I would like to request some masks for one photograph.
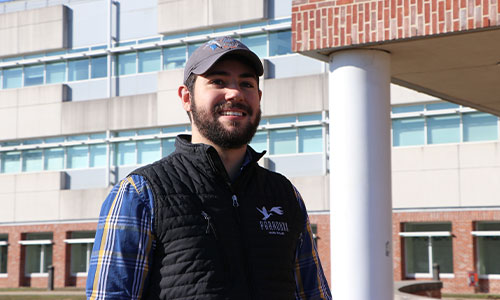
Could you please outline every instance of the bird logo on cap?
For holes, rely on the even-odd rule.
[[[205,48],[208,47],[212,50],[214,51],[218,48],[223,49],[233,49],[238,47],[238,41],[230,37],[222,37],[224,38],[220,38],[212,40],[206,43]]]

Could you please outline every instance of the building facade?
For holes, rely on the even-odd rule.
[[[240,39],[261,57],[266,69],[261,82],[263,119],[251,144],[257,151],[268,150],[261,163],[266,167],[287,175],[300,191],[307,205],[324,268],[328,278],[331,270],[329,255],[329,151],[329,146],[328,73],[324,62],[292,52],[292,0],[117,0],[14,0],[0,3],[0,40],[9,42],[0,44],[0,208],[0,287],[47,287],[49,266],[54,266],[55,287],[84,286],[101,203],[112,186],[134,169],[172,153],[175,135],[190,131],[189,121],[177,97],[177,88],[182,82],[182,69],[189,55],[202,43],[214,37],[229,35]],[[394,85],[391,87],[394,280],[430,278],[433,263],[439,263],[445,292],[500,292],[500,162],[499,119],[495,116]],[[469,271],[478,273],[479,285],[468,286]]]

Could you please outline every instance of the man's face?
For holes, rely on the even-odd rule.
[[[191,99],[191,110],[193,122],[193,135],[196,131],[202,136],[221,148],[232,149],[239,148],[249,143],[255,133],[259,123],[261,114],[260,105],[261,93],[254,70],[250,67],[236,60],[227,59],[216,63],[204,74],[197,77]]]

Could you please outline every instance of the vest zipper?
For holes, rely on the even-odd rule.
[[[205,211],[201,211],[201,215],[204,217],[207,222],[206,234],[209,235],[211,230],[216,240],[218,239],[217,236],[215,228],[213,225],[212,221],[211,223],[211,218]]]

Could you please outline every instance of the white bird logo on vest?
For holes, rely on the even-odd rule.
[[[267,210],[263,205],[262,209],[259,209],[257,206],[257,209],[263,216],[262,220],[266,220],[274,213],[278,215],[283,215],[283,211],[281,207],[272,207],[269,212]]]

